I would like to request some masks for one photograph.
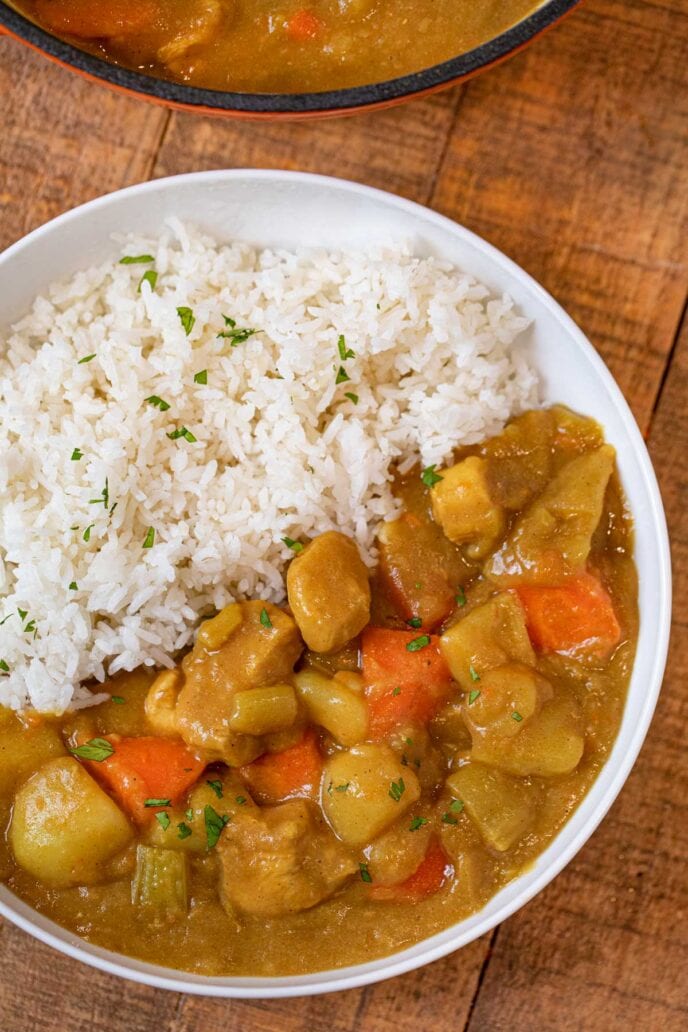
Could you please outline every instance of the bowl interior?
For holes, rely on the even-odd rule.
[[[351,183],[298,173],[238,170],[195,174],[144,184],[95,200],[38,229],[0,256],[0,333],[19,317],[47,284],[114,253],[113,232],[157,233],[168,216],[192,222],[218,239],[239,239],[262,246],[366,248],[374,241],[399,246],[409,244],[416,253],[446,259],[475,275],[497,293],[508,292],[533,322],[526,343],[542,376],[542,401],[563,403],[599,420],[617,450],[620,473],[635,523],[641,621],[637,656],[620,733],[606,766],[574,815],[530,870],[508,885],[478,913],[443,932],[390,957],[350,968],[287,979],[211,978],[193,976],[122,957],[83,942],[34,912],[0,886],[0,912],[39,938],[84,961],[126,977],[163,987],[211,995],[260,997],[322,992],[353,987],[405,972],[444,955],[482,935],[519,908],[553,878],[585,842],[616,797],[638,753],[651,718],[664,669],[670,613],[670,566],[665,519],[656,481],[640,432],[615,382],[586,338],[552,298],[513,262],[469,231],[411,202]]]

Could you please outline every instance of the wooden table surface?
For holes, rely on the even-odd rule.
[[[595,1030],[677,1032],[688,1028],[688,687],[688,622],[685,616],[688,558],[688,12],[685,0],[591,0],[531,48],[471,84],[389,112],[312,124],[242,124],[176,114],[90,86],[9,40],[0,40],[0,249],[46,220],[96,195],[139,181],[191,170],[245,166],[302,169],[360,180],[427,204],[485,236],[529,271],[567,308],[599,350],[624,390],[647,440],[659,475],[672,534],[676,603],[669,667],[654,723],[635,769],[607,819],[574,861],[543,893],[493,933],[421,971],[363,990],[294,1001],[242,1002],[203,1000],[122,982],[56,954],[7,923],[0,923],[0,1028],[5,1032],[348,1032]]]

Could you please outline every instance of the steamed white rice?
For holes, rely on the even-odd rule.
[[[382,250],[359,253],[261,251],[242,244],[221,245],[172,220],[159,239],[125,238],[112,260],[50,287],[0,347],[0,622],[0,704],[57,712],[93,699],[82,683],[141,665],[169,666],[176,651],[190,644],[200,615],[244,596],[283,601],[283,567],[292,554],[282,542],[336,528],[353,535],[370,560],[376,526],[396,510],[390,491],[391,466],[442,463],[456,447],[498,431],[509,417],[537,402],[537,378],[517,340],[527,323],[507,297],[496,298],[468,275],[438,261]],[[257,332],[235,346],[217,334],[229,328],[223,316]],[[190,308],[196,321],[187,337],[177,308]],[[123,255],[154,255],[153,264],[119,264]],[[148,268],[159,273],[155,290],[139,281]],[[340,334],[355,355],[342,362],[337,349]],[[164,411],[145,400],[153,395],[171,406]],[[167,435],[185,427],[197,441]],[[340,366],[350,379],[336,383]],[[193,380],[206,369],[207,385]]]

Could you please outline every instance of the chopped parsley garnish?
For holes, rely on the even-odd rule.
[[[223,790],[221,781],[217,780],[207,780],[206,783],[213,791],[218,799],[223,798]]]
[[[401,686],[396,686],[393,690],[392,694],[395,698],[401,694]]]
[[[21,621],[22,621],[26,618],[28,614],[28,610],[23,610],[20,608],[18,608],[17,611]]]
[[[479,698],[481,694],[481,690],[473,689],[469,694],[469,698],[468,700],[470,706]]]
[[[410,747],[413,745],[413,741],[412,739],[407,737],[406,739],[405,737],[405,744]]]
[[[335,791],[342,793],[347,791],[350,785],[350,781],[339,785],[335,786]]]
[[[188,443],[195,443],[197,439],[194,434],[185,427],[183,426],[167,433],[167,437],[172,440],[176,440],[183,437]]]
[[[89,504],[103,504],[104,508],[108,509],[109,503],[109,482],[106,476],[105,485],[101,492],[101,496],[98,498],[89,500]]]
[[[419,830],[423,826],[428,823],[428,819],[423,817],[418,816],[413,818],[412,818],[409,830],[413,832]]]
[[[233,319],[223,314],[222,318],[223,318],[225,325],[233,329],[236,327],[236,321]]]
[[[426,486],[430,488],[445,478],[435,472],[436,468],[436,464],[432,464],[424,469],[421,474],[421,480]]]
[[[336,378],[335,382],[337,385],[350,380],[350,378],[343,366],[340,366],[337,372]]]
[[[83,456],[83,454],[79,448],[75,448],[71,455],[71,461],[79,461]]]
[[[258,332],[256,329],[246,328],[238,328],[235,320],[223,314],[224,325],[229,328],[217,334],[218,338],[228,339],[232,348],[248,340],[251,336]]]
[[[112,744],[104,738],[94,738],[81,745],[69,751],[79,759],[101,762],[105,760],[114,754],[115,750]]]
[[[260,614],[260,622],[263,627],[270,629],[273,627],[271,620],[266,608],[263,607]]]
[[[414,639],[406,644],[406,650],[410,652],[416,652],[430,645],[431,640],[429,635],[425,634]]]
[[[85,364],[90,362],[96,357],[96,353],[93,353],[82,358],[78,360],[78,364]]]
[[[399,802],[405,790],[405,785],[402,777],[397,780],[399,781],[392,781],[390,787],[388,794],[394,801]]]
[[[8,665],[4,659],[0,659],[0,670],[1,670],[5,673],[9,673],[10,669]]]
[[[361,879],[364,883],[370,884],[373,880],[368,868],[368,864],[363,862],[359,862],[359,867]]]
[[[185,817],[188,822],[189,822],[193,821],[194,817],[194,811],[191,807],[185,811]]]
[[[94,522],[87,527],[82,535],[84,542],[88,543],[90,541],[90,537],[91,531],[95,525]]]
[[[247,798],[241,795],[237,796],[236,796],[235,800],[238,805],[246,805],[247,801]]]
[[[344,396],[348,399],[354,404],[358,404],[359,400],[359,396],[352,392],[345,392]]]
[[[127,265],[134,264],[142,264],[154,262],[154,257],[147,254],[135,256],[124,256],[120,259],[119,264]]]
[[[512,714],[512,719],[516,721],[517,722],[521,722],[523,719],[522,715],[516,711],[515,710]]]
[[[186,336],[188,337],[195,323],[195,317],[191,308],[183,306],[176,309]]]
[[[121,705],[125,704],[125,698],[114,694],[111,698],[111,702],[117,705]]]
[[[407,625],[415,629],[419,629],[422,625],[422,621],[420,617],[414,617],[406,621]]]
[[[146,549],[150,548],[153,546],[155,539],[155,530],[153,527],[149,527],[144,541],[142,547]]]
[[[355,357],[355,352],[352,350],[347,348],[344,335],[340,335],[338,339],[338,344],[337,344],[339,356],[342,362]]]
[[[36,623],[35,619],[33,619],[27,623],[24,629],[25,633],[31,633],[36,631]]]
[[[442,816],[442,822],[449,825],[457,825],[458,821],[453,815],[446,811]]]
[[[144,807],[148,808],[157,807],[168,807],[172,804],[170,799],[156,798],[149,798],[144,801]]]
[[[164,831],[167,831],[171,823],[169,815],[164,811],[160,811],[155,814],[155,818]]]
[[[463,607],[466,603],[466,596],[463,587],[459,586],[457,589],[456,598],[456,602],[459,607]]]
[[[178,833],[177,837],[182,840],[192,835],[192,830],[185,822],[181,822],[177,824]]]
[[[14,615],[11,611],[1,622],[0,620],[0,626],[1,626]]]
[[[207,848],[210,849],[216,845],[225,826],[229,821],[229,815],[219,815],[211,805],[204,806],[204,817],[206,832],[207,844]]]
[[[198,372],[194,376],[194,383],[202,385],[207,385],[208,379],[207,368]]]
[[[170,403],[169,403],[157,395],[153,395],[146,398],[145,401],[158,409],[163,412],[170,409]]]
[[[150,286],[151,290],[154,291],[156,287],[158,278],[158,273],[154,270],[148,270],[142,276],[138,286],[138,291],[140,294],[144,282],[147,282]]]
[[[458,799],[454,799],[450,805],[450,810],[456,813],[462,812],[464,808],[464,804],[463,800]]]
[[[480,682],[480,677],[474,668],[472,664],[469,667],[469,674],[472,682]]]
[[[78,585],[76,581],[72,581],[69,585],[69,590],[78,590]]]
[[[304,547],[302,543],[288,537],[283,537],[282,540],[283,543],[296,554],[302,551]]]

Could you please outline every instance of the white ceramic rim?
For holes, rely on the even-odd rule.
[[[459,224],[415,202],[364,185],[332,177],[282,170],[234,169],[189,174],[150,181],[107,194],[68,211],[26,235],[0,255],[0,264],[10,261],[54,229],[65,226],[104,207],[139,194],[164,190],[174,184],[221,183],[229,179],[274,180],[333,187],[397,208],[471,244],[501,270],[516,279],[536,297],[578,349],[593,375],[602,383],[620,418],[639,465],[658,552],[657,640],[643,704],[629,746],[605,790],[577,834],[535,878],[527,871],[497,893],[496,900],[517,883],[530,880],[529,884],[512,899],[462,933],[461,922],[405,950],[368,963],[306,975],[275,978],[228,977],[205,977],[140,961],[92,945],[39,915],[6,888],[0,885],[0,914],[40,941],[73,958],[108,973],[154,987],[205,996],[255,999],[292,997],[353,989],[400,975],[444,957],[495,928],[533,898],[554,879],[589,839],[619,794],[642,747],[657,702],[666,663],[671,619],[671,560],[665,515],[657,481],[642,435],[628,405],[606,365],[580,329],[553,298],[531,276],[491,244]],[[574,814],[544,853],[549,853],[575,816]],[[575,813],[581,811],[594,789],[594,785]]]

